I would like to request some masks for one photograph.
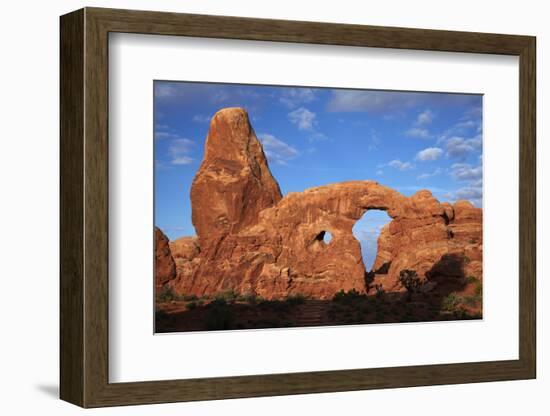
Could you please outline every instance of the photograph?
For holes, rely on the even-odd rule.
[[[154,254],[155,333],[448,321],[482,319],[483,293],[483,95],[439,92],[397,91],[298,86],[259,85],[155,80],[153,84],[154,208]]]

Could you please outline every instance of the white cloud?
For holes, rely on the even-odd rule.
[[[324,133],[316,131],[314,131],[309,137],[309,139],[310,141],[325,140],[327,139],[327,137]]]
[[[469,164],[465,163],[458,163],[452,165],[451,169],[451,176],[455,179],[461,181],[477,181],[481,180],[483,172],[482,166],[473,166]]]
[[[171,164],[176,165],[186,165],[190,164],[195,160],[188,155],[192,150],[195,143],[193,141],[186,138],[176,138],[178,139],[173,139],[170,143],[168,150],[171,156]]]
[[[378,146],[380,142],[380,137],[374,129],[371,129],[370,134],[368,149],[370,151],[378,149]]]
[[[468,163],[456,163],[451,166],[451,171],[450,173],[451,177],[458,181],[465,182],[465,186],[460,188],[455,191],[449,193],[447,197],[454,201],[462,199],[468,200],[478,207],[482,206],[483,172],[481,161],[481,157],[479,158],[480,164],[475,166]]]
[[[477,128],[479,123],[473,120],[467,120],[456,123],[453,128],[457,131],[463,131],[469,129]]]
[[[431,124],[435,116],[433,112],[428,109],[419,114],[417,118],[416,123],[418,125]]]
[[[291,109],[295,108],[302,104],[312,102],[315,98],[315,93],[313,89],[309,88],[289,88],[283,90],[279,99],[281,103]]]
[[[406,131],[405,134],[406,136],[415,138],[428,139],[432,137],[428,130],[424,128],[421,128],[415,127]]]
[[[297,125],[299,130],[312,130],[314,125],[316,122],[316,114],[310,111],[303,107],[301,107],[289,113],[288,116],[289,119],[292,123]]]
[[[438,139],[438,143],[442,143],[454,137],[462,137],[471,135],[475,133],[479,135],[479,139],[481,142],[481,136],[480,134],[482,130],[481,107],[471,107],[464,115],[461,120],[446,130]]]
[[[403,162],[397,159],[390,161],[387,165],[391,167],[402,171],[412,169],[413,167],[413,165],[409,162]]]
[[[443,155],[443,151],[441,148],[435,147],[430,147],[418,152],[416,156],[417,161],[418,160],[425,161],[434,161],[438,159]]]
[[[436,176],[440,175],[443,171],[441,168],[436,168],[433,172],[420,174],[421,175],[417,176],[417,179],[425,179]]]
[[[376,175],[381,176],[383,175],[383,170],[377,170],[376,173]]]
[[[178,90],[177,89],[173,84],[163,83],[155,83],[155,87],[154,94],[155,92],[155,97],[160,98],[172,97],[178,94]]]
[[[445,144],[447,153],[448,156],[457,158],[462,159],[466,157],[470,153],[481,148],[482,142],[481,135],[478,135],[473,138],[468,139],[461,137],[455,136],[450,138],[446,140]]]
[[[180,156],[182,157],[177,157],[172,159],[171,163],[174,165],[187,165],[193,163],[194,159],[188,156]]]
[[[258,138],[259,138],[263,146],[264,151],[269,161],[269,162],[281,165],[286,165],[288,161],[298,156],[299,156],[299,151],[293,147],[289,145],[283,141],[270,134],[264,133],[258,134]]]
[[[477,119],[481,119],[482,115],[482,107],[480,106],[474,106],[470,108],[465,112],[464,118],[468,119],[469,118]]]
[[[169,139],[174,139],[178,138],[178,135],[174,133],[166,131],[156,131],[155,134],[155,138],[156,140]]]
[[[483,194],[481,186],[466,186],[454,191],[449,193],[445,196],[453,202],[460,200],[467,200],[471,202],[476,206],[481,207],[482,205]]]
[[[481,199],[483,195],[481,187],[464,187],[455,191],[455,197],[458,199],[470,199],[477,200]]]
[[[213,101],[213,102],[218,103],[225,101],[227,101],[230,97],[229,93],[225,90],[223,89],[219,89],[215,91],[214,91],[211,97]]]

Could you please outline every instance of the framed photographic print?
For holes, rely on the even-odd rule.
[[[61,399],[89,407],[523,379],[536,376],[535,291],[535,41],[534,37],[89,8],[61,16]],[[191,359],[176,359],[172,351]]]

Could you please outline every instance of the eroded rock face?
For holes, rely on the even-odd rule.
[[[471,275],[481,280],[482,274],[482,216],[481,209],[473,207],[468,201],[459,201],[453,205],[446,203],[441,204],[427,191],[421,191],[411,197],[419,211],[413,218],[395,218],[383,228],[378,240],[378,252],[373,268],[376,274],[373,284],[379,284],[387,291],[402,291],[403,289],[399,282],[399,272],[404,269],[414,269],[422,280],[462,279]],[[385,266],[388,270],[381,270]]]
[[[189,261],[197,257],[200,252],[200,248],[198,242],[198,237],[182,237],[173,241],[169,242],[169,246],[171,251],[172,256],[174,260],[181,259]]]
[[[169,240],[159,228],[155,226],[155,283],[158,288],[176,277],[176,268],[169,245]]]
[[[260,212],[264,209],[274,205],[281,199],[281,192],[268,167],[263,149],[251,126],[246,112],[239,108],[226,108],[216,113],[212,119],[206,142],[204,159],[193,181],[191,189],[192,211],[192,221],[202,246],[209,245],[211,241],[216,241],[228,234],[233,234],[256,223]]]
[[[202,295],[211,294],[230,289],[240,293],[252,293],[271,299],[298,293],[320,299],[331,298],[338,290],[366,292],[369,288],[359,242],[353,237],[352,226],[370,209],[385,210],[393,220],[382,229],[378,242],[379,248],[373,269],[375,273],[374,283],[389,291],[404,291],[399,282],[399,271],[413,268],[423,280],[435,280],[446,275],[459,279],[456,273],[481,277],[481,210],[464,201],[452,205],[439,203],[429,191],[420,191],[411,197],[407,197],[374,181],[353,181],[322,186],[282,197],[277,183],[271,174],[262,148],[249,123],[246,112],[241,109],[223,109],[214,116],[206,142],[204,159],[194,180],[191,192],[192,218],[199,240],[185,237],[170,243],[177,270],[177,277],[168,283],[178,293]],[[323,242],[324,231],[333,234],[330,243]]]

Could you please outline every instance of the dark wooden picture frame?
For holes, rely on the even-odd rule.
[[[62,399],[83,407],[90,407],[345,391],[369,389],[526,379],[536,378],[536,274],[536,164],[535,132],[536,126],[536,42],[535,37],[306,22],[91,8],[86,8],[62,16],[60,23],[61,108],[60,235],[60,395]],[[518,56],[520,69],[519,130],[520,183],[519,188],[519,359],[515,360],[348,370],[124,383],[109,383],[108,373],[108,109],[108,36],[110,32],[286,42],[509,55]]]

